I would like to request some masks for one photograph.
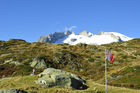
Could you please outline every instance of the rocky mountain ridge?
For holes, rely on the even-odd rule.
[[[93,34],[84,30],[84,31],[78,34],[73,33],[75,32],[68,31],[64,33],[65,32],[55,32],[54,34],[50,34],[47,36],[41,36],[38,41],[39,42],[43,42],[58,43],[66,43],[71,45],[75,45],[79,43],[92,44],[97,45],[108,44],[113,42],[117,42],[126,41],[133,39],[133,38],[128,37],[122,34],[115,32],[100,32],[97,34]]]
[[[47,35],[49,36],[44,35],[39,38],[38,42],[47,42],[54,43],[58,40],[65,37],[66,36],[70,35],[71,34],[73,33],[69,31],[65,32],[66,33],[62,32],[56,32],[52,34]]]

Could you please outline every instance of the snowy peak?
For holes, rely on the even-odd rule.
[[[115,32],[101,32],[97,34],[93,34],[84,30],[84,31],[78,34],[74,34],[73,32],[68,31],[64,33],[65,32],[56,32],[53,34],[51,34],[47,36],[41,36],[39,40],[37,41],[41,42],[45,42],[56,43],[65,43],[73,45],[75,45],[79,43],[92,44],[100,45],[103,44],[108,44],[114,42],[127,41],[133,39],[133,38],[128,37],[122,34]]]
[[[88,32],[86,31],[88,30],[85,30],[78,35],[81,35],[89,37],[93,35],[92,33]]]

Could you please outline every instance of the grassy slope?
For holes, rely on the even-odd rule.
[[[65,87],[59,87],[45,88],[41,88],[38,84],[37,86],[34,82],[37,78],[37,76],[25,76],[21,77],[15,77],[10,80],[4,80],[0,82],[0,89],[10,89],[8,88],[13,89],[11,88],[21,89],[32,92],[47,93],[97,93],[95,92],[101,93],[105,93],[104,91],[105,87],[104,85],[96,83],[91,80],[88,80],[87,82],[87,86],[88,84],[89,88],[85,90],[77,90],[67,87],[63,88]],[[135,90],[126,88],[122,88],[110,86],[108,86],[108,93],[140,93],[140,90]]]
[[[109,80],[112,76],[113,77],[116,78],[108,82],[111,85],[125,87],[140,89],[140,81],[139,76],[140,70],[139,72],[140,66],[139,67],[140,57],[140,39],[136,39],[126,42],[121,42],[115,43],[99,46],[93,45],[79,44],[75,46],[73,46],[65,44],[60,44],[40,43],[28,43],[22,40],[9,40],[8,42],[2,41],[0,41],[0,77],[4,76],[2,75],[9,76],[14,76],[29,75],[32,71],[32,69],[29,64],[32,60],[35,56],[36,57],[47,60],[47,66],[61,69],[77,74],[84,78],[88,80],[91,80],[97,83],[105,84],[104,83],[104,49],[107,48],[111,50],[115,57],[115,62],[113,63],[114,64],[108,63],[108,78]],[[6,64],[3,64],[5,60],[7,60],[11,59],[11,58],[16,61],[18,61],[24,65],[18,66]],[[42,71],[41,69],[38,69],[38,73]],[[123,76],[118,78],[115,76],[119,76],[119,75]],[[133,70],[136,69],[136,71]],[[7,54],[9,55],[4,55]],[[95,85],[94,83],[92,84]]]

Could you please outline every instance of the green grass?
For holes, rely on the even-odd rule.
[[[85,78],[89,80],[90,79],[99,83],[104,84],[104,61],[105,55],[104,53],[106,48],[110,49],[110,51],[114,54],[115,58],[115,62],[112,64],[108,62],[108,79],[112,76],[116,77],[117,75],[121,75],[122,77],[109,82],[110,84],[115,85],[119,84],[125,87],[125,85],[130,85],[132,84],[138,86],[133,88],[139,88],[139,83],[137,82],[140,82],[138,75],[139,76],[139,70],[137,70],[138,72],[134,72],[134,70],[135,66],[139,65],[140,55],[139,57],[140,51],[140,39],[136,39],[125,42],[119,42],[108,44],[102,45],[100,46],[96,45],[78,44],[74,46],[73,45],[63,44],[40,43],[39,42],[31,43],[29,43],[23,40],[12,39],[8,41],[0,41],[0,77],[5,76],[19,76],[30,75],[32,71],[32,67],[30,67],[30,62],[32,62],[33,58],[37,58],[46,60],[47,66],[50,67],[56,68],[71,72]],[[11,59],[12,59],[19,62],[23,64],[24,65],[18,66],[17,66],[9,64],[4,64],[5,61]],[[37,69],[38,73],[39,73],[44,70],[42,69]],[[130,88],[132,87],[130,86],[126,86]],[[12,69],[15,68],[17,69]],[[129,77],[131,78],[126,78]]]
[[[110,82],[111,86],[112,85],[120,86],[121,88],[121,86],[133,88],[140,89],[140,82],[137,81],[140,81],[140,66],[135,66],[133,67],[127,67],[123,69],[123,70],[118,73],[114,73],[113,72],[112,77],[118,77],[116,76],[120,75],[120,77],[115,79],[111,81]]]
[[[19,76],[17,77],[15,77],[10,80],[4,80],[0,82],[0,89],[10,89],[12,88],[21,89],[32,92],[43,93],[105,93],[105,86],[101,84],[96,83],[91,80],[87,80],[87,86],[88,86],[90,87],[85,90],[76,90],[69,87],[60,87],[56,86],[58,87],[46,88],[42,88],[38,85],[33,82],[36,80],[37,80],[37,76],[22,76],[24,77]],[[108,93],[139,93],[140,91],[140,90],[135,90],[126,88],[122,88],[118,87],[108,86]]]

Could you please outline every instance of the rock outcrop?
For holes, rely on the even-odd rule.
[[[32,62],[31,63],[31,67],[36,68],[38,68],[41,69],[39,68],[43,69],[47,68],[47,66],[45,60],[43,59],[34,58]]]
[[[74,74],[72,74],[68,72],[58,69],[51,68],[47,68],[49,69],[45,69],[41,74],[40,72],[39,77],[37,81],[35,81],[37,85],[38,84],[39,84],[43,87],[47,87],[58,86],[71,87],[76,89],[85,88],[85,84],[84,86],[85,81],[78,76]]]
[[[48,42],[49,39],[48,38],[46,35],[41,36],[38,40],[38,42]]]
[[[0,93],[29,93],[25,91],[24,90],[16,89],[15,89],[2,89],[4,90],[0,90]]]
[[[86,37],[91,37],[93,35],[90,33],[86,31],[88,30],[85,30],[78,35],[88,36]]]
[[[115,35],[112,33],[107,33],[103,31],[102,31],[97,34],[99,35],[110,35],[111,37],[119,42],[121,42],[122,41],[120,37]]]
[[[5,59],[4,64],[10,63],[8,64],[13,64],[17,66],[20,65],[24,65],[18,61],[14,61],[13,59],[8,59],[10,60],[6,60]]]
[[[58,40],[64,38],[69,35],[73,33],[69,31],[65,32],[66,33],[62,32],[55,32],[54,34],[50,34],[47,36],[41,36],[38,41],[39,42],[47,42],[54,43]]]

